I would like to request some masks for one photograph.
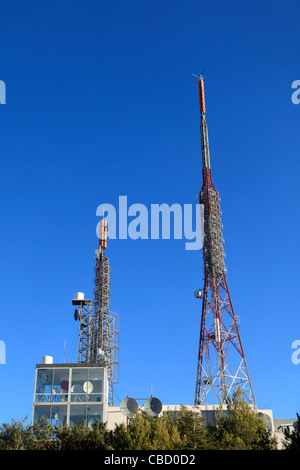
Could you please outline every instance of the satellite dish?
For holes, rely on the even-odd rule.
[[[106,359],[104,352],[102,349],[98,348],[97,352],[97,356],[99,361],[105,361]]]
[[[128,397],[124,399],[123,399],[120,405],[120,410],[123,415],[127,417],[137,413],[138,409],[138,405],[136,400],[132,398]]]
[[[80,384],[74,384],[71,388],[71,392],[74,393],[82,393],[82,388]]]
[[[93,424],[95,424],[97,420],[97,418],[93,418],[89,419],[88,423],[88,427],[91,428],[92,428]]]
[[[63,417],[62,413],[58,412],[56,413],[55,413],[54,417],[56,421],[58,421],[62,422],[63,418]]]
[[[195,291],[194,294],[195,298],[201,298],[202,296],[201,290],[199,289]]]
[[[272,431],[272,425],[270,416],[265,413],[260,412],[259,411],[258,416],[265,421],[266,425],[268,430]]]
[[[92,382],[88,381],[86,381],[83,385],[83,389],[85,393],[90,394],[88,393],[92,393],[93,389],[93,385]]]
[[[144,407],[144,411],[148,414],[154,417],[157,417],[162,410],[162,404],[160,400],[159,399],[154,397],[151,397],[145,402]]]
[[[61,384],[61,388],[64,392],[68,392],[69,385],[67,380],[62,380],[60,386]]]
[[[51,379],[50,375],[44,372],[43,371],[41,378],[41,383],[44,385],[51,385],[52,380]]]
[[[79,318],[79,313],[78,309],[75,309],[74,314],[74,318],[76,322]]]

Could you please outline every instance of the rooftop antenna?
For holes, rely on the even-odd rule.
[[[108,229],[107,221],[104,217],[104,210],[103,217],[100,221],[98,234],[99,240],[98,247],[95,252],[94,299],[84,300],[84,293],[76,293],[72,301],[73,305],[77,305],[80,307],[75,310],[74,316],[75,320],[79,320],[80,327],[79,338],[79,350],[78,363],[104,364],[107,368],[108,388],[108,404],[112,407],[114,403],[113,388],[114,384],[118,382],[119,378],[119,315],[110,311],[110,268],[109,259],[106,255],[105,251],[107,247]]]
[[[205,71],[204,69],[199,76],[195,74],[192,73],[192,76],[196,77],[198,80],[205,78],[205,79],[209,79],[209,78],[204,76],[203,74]]]
[[[94,296],[94,311],[92,325],[91,356],[92,362],[99,362],[103,356],[106,362],[108,379],[108,395],[109,405],[113,406],[114,402],[113,390],[114,384],[118,382],[119,378],[119,315],[110,311],[110,268],[109,259],[106,255],[105,251],[107,247],[108,223],[104,217],[100,222],[99,227],[99,244],[98,248],[95,252],[95,273]]]

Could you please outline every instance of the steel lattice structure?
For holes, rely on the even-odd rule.
[[[200,125],[203,177],[203,185],[198,199],[203,208],[203,247],[204,281],[198,360],[195,399],[195,405],[206,404],[212,392],[220,404],[226,403],[227,398],[231,396],[237,386],[241,389],[244,399],[256,409],[256,405],[240,337],[237,320],[234,313],[227,283],[224,256],[220,205],[218,192],[212,183],[212,174],[210,166],[210,158],[206,117],[203,76],[199,76],[198,81],[201,121]]]
[[[79,340],[78,363],[101,363],[106,366],[107,370],[108,388],[108,404],[113,406],[113,385],[119,381],[119,315],[110,311],[110,271],[109,258],[105,256],[105,250],[107,246],[107,222],[103,219],[100,223],[99,246],[95,253],[94,299],[94,302],[82,298],[73,300],[73,305],[79,305],[79,310],[75,310],[75,320],[79,320],[80,329],[79,334]]]
[[[95,264],[94,313],[92,323],[91,361],[95,363],[105,360],[107,368],[108,386],[108,396],[109,404],[113,406],[113,389],[114,383],[117,383],[119,379],[118,373],[119,361],[119,315],[110,311],[110,271],[109,260],[104,254],[104,249],[101,243],[99,248],[96,252],[95,259]]]
[[[80,303],[79,312],[80,329],[79,338],[79,343],[78,362],[85,363],[89,363],[91,360],[91,329],[92,307],[92,300],[87,300]]]

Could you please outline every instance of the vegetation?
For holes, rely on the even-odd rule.
[[[25,425],[23,421],[14,421],[10,424],[3,424],[0,428],[0,450],[131,450],[275,450],[277,446],[276,441],[269,432],[264,421],[240,398],[238,391],[228,403],[226,415],[220,408],[217,426],[206,425],[199,413],[188,410],[182,406],[180,412],[167,412],[161,417],[153,418],[145,414],[139,413],[128,421],[127,425],[118,425],[112,430],[108,430],[105,423],[96,422],[91,429],[83,422],[72,427],[64,426],[53,426],[45,420],[41,420],[33,426]],[[285,449],[300,449],[300,419],[298,415],[298,430],[291,432],[286,431]]]
[[[244,450],[275,450],[278,446],[275,438],[271,436],[271,431],[268,430],[265,423],[244,401],[240,399],[241,395],[238,390],[233,396],[233,398],[228,400],[227,405],[228,415],[223,415],[221,409],[220,413],[219,424],[214,432],[214,437],[217,443],[217,449]]]
[[[284,430],[285,440],[284,445],[287,450],[300,450],[300,416],[297,412],[297,421],[295,430],[290,431],[292,430],[286,429]]]

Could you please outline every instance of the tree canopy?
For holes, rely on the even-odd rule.
[[[116,425],[113,430],[108,430],[106,424],[98,421],[90,428],[84,422],[78,422],[72,427],[51,425],[46,419],[42,419],[32,426],[23,424],[25,421],[14,421],[10,424],[4,423],[0,428],[0,450],[104,450],[236,450],[272,450],[278,447],[275,439],[267,428],[263,419],[246,403],[241,398],[238,390],[228,402],[226,414],[220,407],[216,425],[212,426],[204,422],[203,418],[197,410],[192,411],[183,406],[176,412],[165,412],[162,416],[155,418],[140,412],[129,419],[127,424]],[[285,448],[299,448],[300,442],[300,423],[297,430],[286,435],[286,441]],[[300,420],[298,415],[298,424]]]
[[[291,430],[288,428],[284,429],[284,433],[285,437],[284,444],[285,449],[290,450],[300,450],[300,416],[297,412],[297,418],[296,425],[295,429]]]

